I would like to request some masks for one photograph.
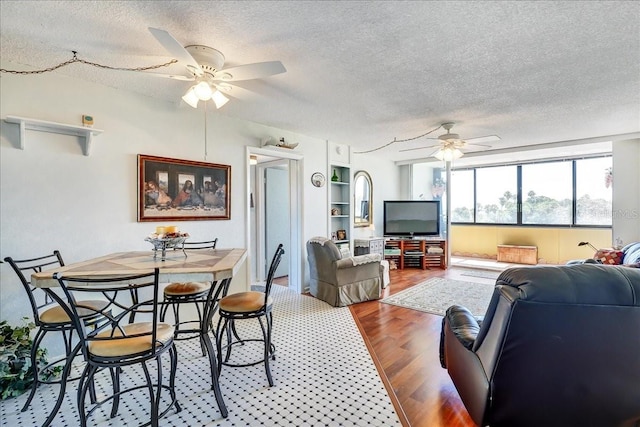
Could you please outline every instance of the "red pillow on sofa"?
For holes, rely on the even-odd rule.
[[[617,265],[621,264],[623,256],[623,252],[618,250],[608,249],[599,249],[594,256],[594,259],[598,260],[604,264],[611,265]]]

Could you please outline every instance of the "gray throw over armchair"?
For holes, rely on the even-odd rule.
[[[379,299],[381,295],[383,269],[380,262],[381,258],[379,254],[373,254],[347,257],[343,257],[337,246],[329,239],[322,237],[314,237],[307,242],[307,257],[310,268],[310,293],[315,297],[337,307],[369,300]]]

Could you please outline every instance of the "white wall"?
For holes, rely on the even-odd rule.
[[[399,184],[397,190],[398,198],[397,196],[396,200],[411,200],[412,196],[412,165],[408,164],[398,166],[399,172]]]
[[[412,176],[411,183],[411,193],[412,191],[411,200],[433,200],[433,194],[432,190],[433,184],[433,172],[434,168],[425,163],[417,163],[411,165]]]
[[[619,238],[625,244],[640,240],[640,139],[632,139],[634,140],[617,141],[613,143],[613,218],[612,237],[614,241]]]
[[[372,157],[361,154],[353,154],[351,166],[352,177],[361,170],[368,172],[372,179],[373,195],[373,221],[375,228],[375,236],[383,236],[383,200],[398,200],[399,174],[398,167],[391,162],[379,157]],[[362,227],[364,228],[353,228],[353,234],[354,238],[369,237],[371,234],[371,229]]]
[[[258,146],[261,139],[270,135],[300,143],[296,151],[302,154],[303,245],[313,235],[327,235],[327,196],[311,185],[310,176],[315,171],[327,171],[327,141],[228,117],[211,109],[208,114],[208,157],[204,159],[204,110],[181,105],[49,73],[32,76],[3,75],[0,79],[0,116],[12,115],[79,125],[83,114],[93,115],[95,122],[94,127],[105,131],[94,139],[90,156],[84,156],[77,138],[73,136],[27,131],[25,149],[18,149],[18,126],[0,121],[0,257],[11,256],[18,259],[41,255],[60,249],[67,264],[118,251],[149,250],[151,246],[142,239],[155,230],[156,223],[137,223],[137,154],[143,154],[225,164],[231,165],[231,220],[178,222],[180,229],[194,236],[217,236],[221,247],[245,247],[246,213],[246,146]],[[0,266],[0,318],[15,323],[23,316],[30,315],[22,290],[12,269],[5,263]],[[365,162],[374,179],[374,187],[383,194],[376,199],[381,201],[398,187],[394,164],[384,158]],[[245,287],[247,267],[244,276],[233,281],[232,288]],[[2,63],[3,68],[18,68],[7,63]],[[383,220],[378,212],[376,222]]]

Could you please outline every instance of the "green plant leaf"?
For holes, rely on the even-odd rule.
[[[28,390],[33,382],[33,367],[31,361],[31,348],[33,344],[30,333],[37,326],[25,316],[23,326],[12,327],[5,321],[0,321],[0,399],[5,399],[17,396]],[[60,376],[63,366],[53,366],[39,373],[45,380]],[[42,369],[47,365],[47,350],[41,347],[36,353],[37,368]]]

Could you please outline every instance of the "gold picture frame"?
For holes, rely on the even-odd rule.
[[[230,188],[231,166],[227,165],[161,157],[138,154],[138,222],[157,221],[230,220]]]

